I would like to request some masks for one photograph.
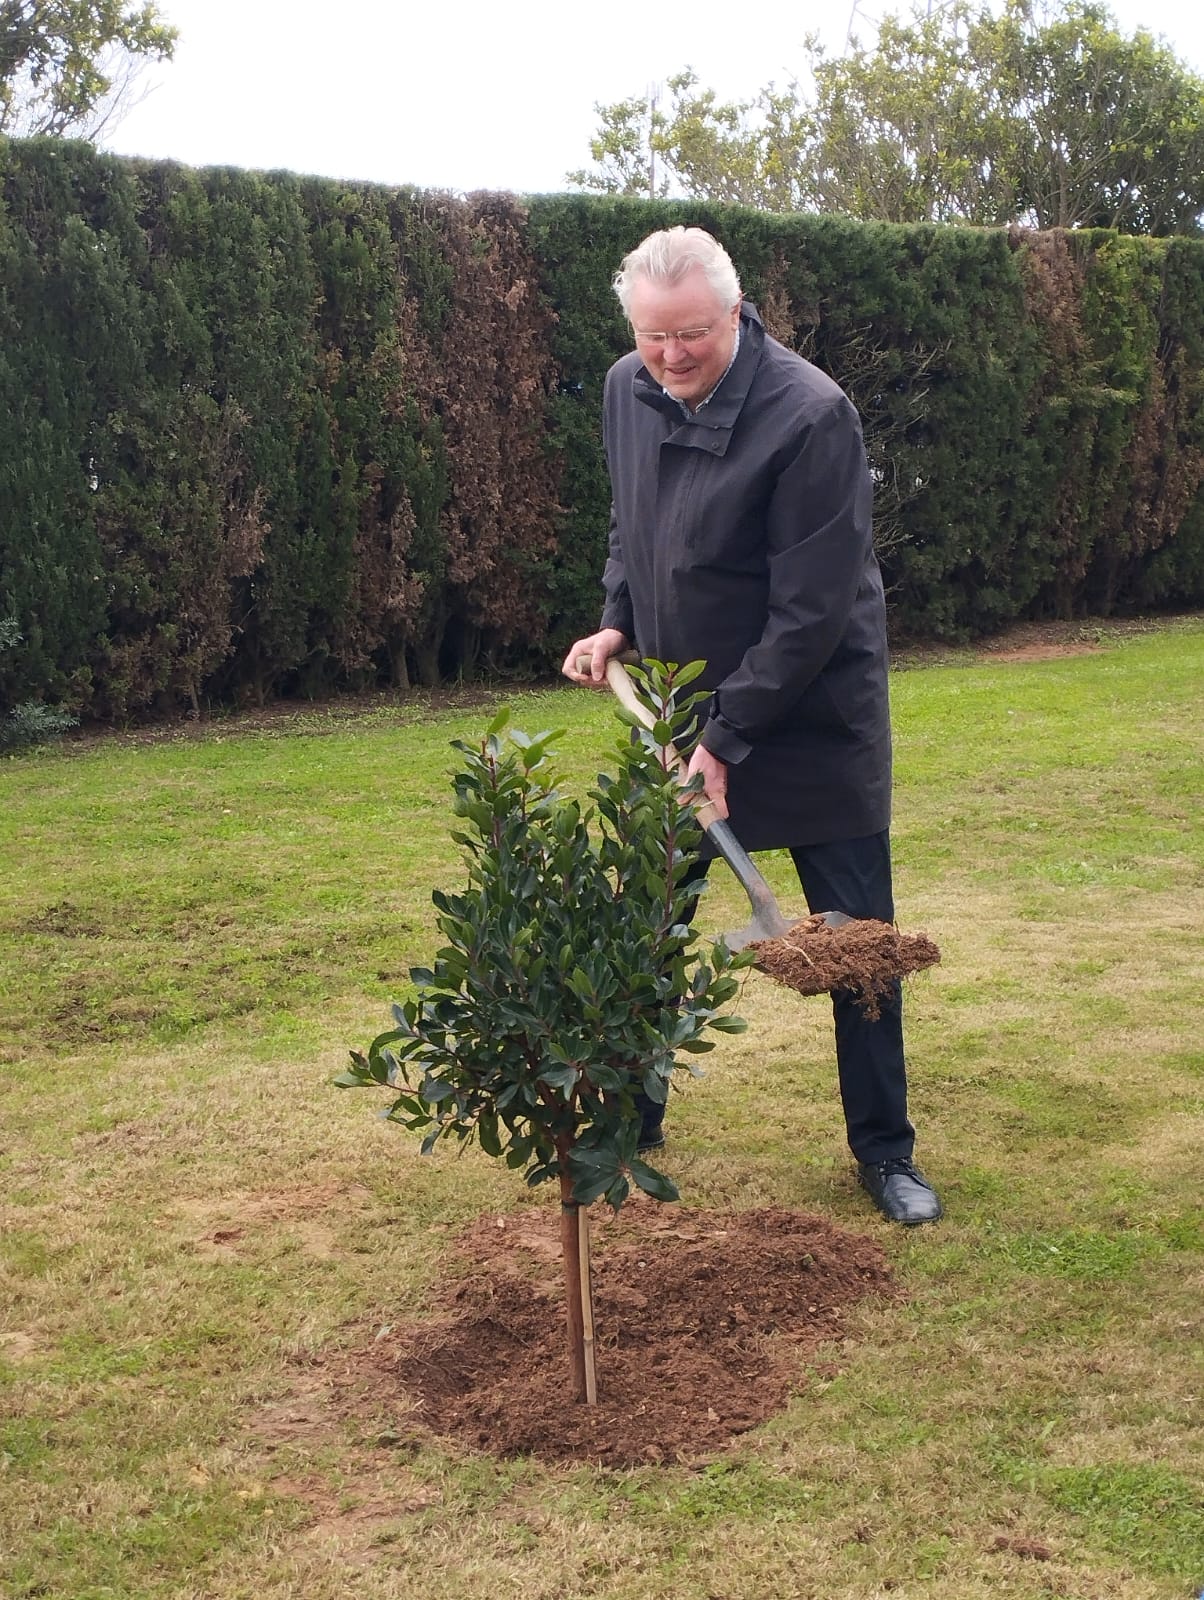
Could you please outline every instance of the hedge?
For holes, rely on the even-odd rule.
[[[530,675],[552,669],[570,638],[596,622],[609,501],[598,436],[602,377],[630,341],[609,284],[621,255],[655,226],[701,223],[725,242],[770,330],[835,375],[860,407],[877,485],[877,532],[897,635],[968,638],[1026,618],[1199,605],[1204,588],[1204,241],[851,223],[832,217],[776,217],[739,208],[570,196],[450,195],[295,177],[122,160],[73,142],[0,142],[0,619],[14,643],[0,653],[0,712],[32,700],[101,720],[382,684],[437,683],[483,671]]]

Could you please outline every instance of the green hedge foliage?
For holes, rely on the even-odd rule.
[[[877,486],[877,536],[897,636],[960,639],[984,635],[1015,621],[1199,604],[1204,598],[1204,241],[1138,239],[1101,232],[1053,233],[857,223],[831,217],[782,217],[738,208],[558,196],[532,202],[528,237],[543,266],[545,292],[560,312],[555,355],[582,399],[555,403],[555,432],[567,473],[565,532],[579,570],[594,578],[606,543],[607,489],[596,443],[605,368],[629,343],[608,282],[623,253],[653,228],[685,220],[706,227],[724,241],[771,333],[834,375],[860,409]],[[592,619],[595,598],[587,586],[573,587],[576,615]]]
[[[861,224],[825,217],[778,217],[738,208],[583,197],[468,196],[123,160],[71,142],[0,142],[0,618],[17,642],[0,654],[0,711],[33,701],[105,721],[279,696],[552,669],[571,638],[596,624],[609,504],[598,428],[603,374],[629,341],[609,283],[622,254],[655,226],[701,223],[725,241],[771,331],[833,374],[860,407],[878,488],[877,532],[898,635],[965,639],[1022,619],[1201,604],[1204,591],[1204,241]]]

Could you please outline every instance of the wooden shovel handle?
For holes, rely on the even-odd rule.
[[[755,939],[780,937],[789,926],[767,882],[737,839],[727,821],[719,817],[712,802],[705,800],[695,806],[696,813],[713,846],[728,864],[749,897],[754,919],[747,930],[740,930],[742,943]],[[633,650],[608,659],[606,676],[609,687],[622,704],[645,726],[653,728],[657,720],[639,698],[623,664],[625,660],[634,663],[640,659]],[[668,744],[666,752],[679,782],[686,782],[686,766],[675,746]],[[581,672],[589,671],[589,658],[580,657],[577,664]]]
[[[624,666],[624,661],[636,662],[639,658],[631,651],[608,658],[606,673],[608,685],[620,703],[650,729],[655,727],[657,719],[640,699]],[[721,820],[712,802],[704,798],[694,804],[697,817],[705,831],[715,822]],[[687,765],[676,748],[671,742],[665,749],[672,769],[680,784],[687,782]]]

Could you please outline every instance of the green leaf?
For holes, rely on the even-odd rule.
[[[664,1076],[654,1068],[645,1069],[642,1079],[642,1086],[643,1092],[647,1098],[656,1104],[666,1104],[669,1096],[669,1085]]]
[[[661,1201],[667,1202],[679,1200],[679,1192],[676,1185],[669,1179],[644,1162],[634,1158],[629,1164],[630,1175],[638,1187],[644,1192]]]
[[[398,1060],[389,1049],[378,1050],[374,1045],[368,1060],[368,1070],[373,1081],[382,1085],[390,1085],[394,1083],[399,1070]]]
[[[583,1147],[579,1144],[571,1149],[568,1156],[569,1171],[582,1179],[594,1176],[604,1177],[609,1184],[621,1172],[621,1163],[614,1149],[602,1147]]]
[[[741,1017],[732,1015],[713,1017],[707,1025],[712,1029],[722,1033],[737,1034],[747,1031],[747,1020]]]
[[[611,1189],[621,1175],[613,1173],[596,1173],[578,1178],[574,1183],[571,1192],[572,1199],[582,1205],[589,1205]]]
[[[576,1085],[580,1074],[577,1068],[569,1065],[553,1065],[542,1069],[538,1075],[539,1081],[556,1090],[568,1091]]]
[[[399,1095],[390,1110],[395,1114],[399,1109],[408,1113],[415,1119],[415,1125],[425,1124],[431,1120],[429,1114],[418,1099],[410,1095]]]
[[[647,731],[646,725],[639,715],[623,706],[617,706],[614,713],[619,720],[628,726],[639,731]]]
[[[535,1147],[535,1140],[529,1136],[517,1137],[513,1139],[505,1157],[506,1165],[512,1169],[520,1168],[528,1161]]]
[[[591,1084],[598,1089],[607,1092],[618,1092],[625,1086],[626,1080],[625,1076],[609,1065],[599,1064],[588,1067],[588,1077]]]
[[[526,1181],[528,1185],[533,1187],[541,1183],[558,1178],[560,1174],[559,1163],[555,1161],[551,1161],[532,1168],[526,1173]]]

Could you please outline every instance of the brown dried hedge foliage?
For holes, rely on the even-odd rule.
[[[481,651],[522,641],[537,647],[542,633],[547,559],[554,548],[557,517],[556,465],[545,438],[545,398],[556,382],[550,339],[553,317],[538,293],[538,269],[524,241],[525,212],[510,195],[479,194],[462,203],[449,197],[429,197],[425,220],[437,238],[440,258],[447,268],[446,302],[436,328],[414,282],[407,283],[402,318],[402,362],[407,386],[427,430],[436,429],[446,460],[446,498],[438,515],[439,562],[445,582],[439,595],[427,590],[423,630],[414,643],[421,681],[438,682],[441,657],[453,629],[460,670],[470,673]]]

